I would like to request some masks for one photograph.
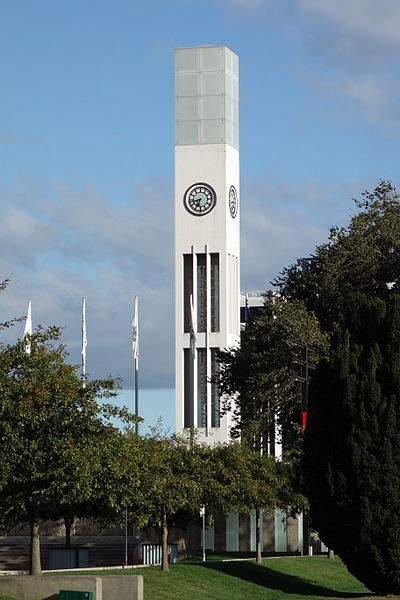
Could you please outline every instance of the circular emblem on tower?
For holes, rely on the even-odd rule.
[[[184,195],[184,206],[192,215],[201,216],[207,214],[213,209],[216,203],[216,194],[213,188],[209,184],[203,183],[195,183],[187,189]]]
[[[235,218],[237,214],[238,206],[238,199],[236,190],[233,184],[230,188],[229,193],[229,207],[232,218]]]

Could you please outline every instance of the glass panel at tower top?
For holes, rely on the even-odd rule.
[[[221,144],[226,143],[239,150],[239,109],[238,56],[225,46],[185,48],[175,50],[175,145]]]

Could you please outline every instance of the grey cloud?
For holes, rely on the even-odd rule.
[[[265,22],[266,32],[272,21],[289,40],[293,51],[291,59],[293,74],[312,90],[319,93],[327,111],[335,113],[340,119],[352,118],[352,124],[359,122],[381,128],[384,136],[398,135],[400,84],[399,86],[400,4],[395,0],[301,0],[273,3],[268,0],[253,3],[250,11],[243,0],[226,0],[232,10],[244,12],[261,23]]]
[[[121,375],[126,384],[132,383],[131,328],[134,295],[139,295],[140,304],[141,354],[141,384],[146,387],[173,387],[173,188],[164,183],[163,189],[170,190],[168,199],[159,193],[159,186],[144,183],[137,190],[138,202],[133,197],[131,206],[113,206],[109,200],[94,190],[76,192],[58,184],[42,194],[41,202],[31,203],[29,186],[25,191],[3,190],[2,205],[14,203],[15,207],[4,209],[0,245],[0,279],[11,278],[10,286],[0,297],[1,313],[5,318],[26,313],[27,298],[32,298],[33,321],[44,325],[57,324],[65,326],[64,337],[71,354],[71,362],[80,363],[81,297],[86,296],[88,337],[88,370],[92,376],[99,377],[108,374]],[[3,339],[10,341],[23,332],[23,323],[4,333]]]
[[[314,250],[316,245],[327,241],[330,226],[344,225],[355,208],[352,198],[358,196],[363,187],[358,181],[352,181],[343,186],[326,186],[311,180],[294,187],[272,177],[246,179],[242,184],[241,203],[241,233],[241,289],[267,289],[283,268],[294,262],[298,257],[309,256]],[[332,222],[333,217],[338,220]]]
[[[318,0],[298,0],[299,5],[303,10],[321,17],[345,37],[350,36],[357,39],[364,44],[371,44],[375,47],[398,48],[400,44],[399,32],[400,24],[400,6],[397,0],[361,0]]]
[[[397,101],[400,91],[398,83],[398,53],[400,45],[400,5],[394,0],[383,0],[379,3],[372,0],[354,0],[350,3],[346,0],[297,0],[304,16],[310,19],[308,45],[316,61],[328,67],[314,79],[315,85],[331,97],[344,98],[349,102],[349,112],[353,118],[362,118],[387,130],[393,130],[393,125],[398,119],[398,110]]]

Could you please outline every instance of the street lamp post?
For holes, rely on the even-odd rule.
[[[202,518],[202,559],[204,563],[206,560],[205,538],[205,506],[203,506],[200,511],[200,515]]]
[[[123,509],[122,514],[125,519],[125,555],[124,566],[128,566],[128,510],[127,505],[124,510]]]

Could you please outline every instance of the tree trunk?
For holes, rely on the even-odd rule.
[[[64,517],[65,530],[66,532],[65,534],[66,548],[70,548],[71,538],[71,529],[73,525],[74,521],[74,517]]]
[[[31,536],[30,559],[30,575],[42,575],[41,567],[40,548],[39,525],[39,521],[37,517],[32,517],[30,521]]]
[[[330,559],[334,559],[334,550],[330,549],[328,549],[328,558]]]
[[[262,564],[261,538],[261,511],[257,506],[256,511],[256,560],[257,564]]]
[[[161,521],[162,543],[162,567],[161,567],[163,571],[169,571],[168,556],[168,532],[167,517],[166,508],[162,506],[161,513]]]

